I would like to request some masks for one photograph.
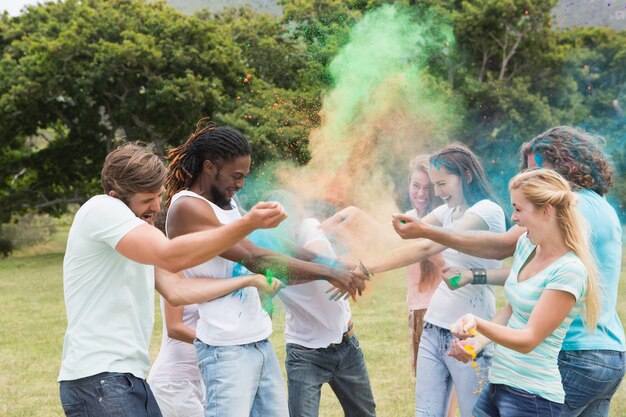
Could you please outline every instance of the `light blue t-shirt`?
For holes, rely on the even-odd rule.
[[[576,193],[579,199],[577,207],[581,214],[588,222],[591,234],[590,239],[591,252],[595,255],[598,272],[598,280],[601,291],[599,292],[601,309],[598,323],[595,332],[590,332],[585,328],[580,316],[576,317],[567,334],[563,344],[562,350],[605,350],[626,351],[626,344],[624,331],[616,310],[618,287],[620,276],[622,256],[622,229],[617,215],[615,211],[605,198],[590,190],[582,190]]]
[[[68,325],[64,339],[61,370],[58,381],[74,380],[104,372],[130,373],[144,379],[150,365],[149,346],[154,320],[154,266],[137,263],[124,257],[115,250],[116,245],[128,232],[146,223],[138,217],[120,200],[106,195],[99,195],[90,199],[77,212],[69,233],[63,268],[64,292]]]
[[[565,254],[536,275],[522,282],[518,282],[518,276],[521,268],[535,248],[525,233],[518,241],[510,274],[505,284],[505,295],[512,308],[512,314],[506,326],[513,329],[522,329],[526,327],[531,313],[544,290],[557,290],[571,293],[577,301],[574,307],[559,326],[528,354],[523,354],[497,344],[489,376],[490,383],[508,385],[534,394],[557,403],[563,403],[565,397],[558,365],[558,356],[565,335],[570,325],[581,309],[582,303],[582,296],[585,292],[587,280],[586,270],[579,258],[572,251]]]

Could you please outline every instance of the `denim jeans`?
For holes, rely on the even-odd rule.
[[[206,387],[206,397],[205,417],[288,417],[287,402],[281,369],[272,346],[267,339],[257,342],[241,345],[217,346],[208,345],[196,339],[194,343],[198,360],[198,364]]]
[[[107,372],[76,380],[60,382],[60,398],[66,417],[158,417],[162,416],[156,401],[146,381],[129,374]]]
[[[564,405],[547,400],[540,396],[507,385],[495,384],[490,384],[485,389],[474,406],[473,415],[476,417],[559,417]]]
[[[288,382],[289,412],[291,417],[317,417],[319,413],[320,396],[322,385],[327,382],[338,398],[346,417],[375,417],[375,405],[368,374],[363,355],[359,345],[358,339],[354,333],[343,342],[332,347],[312,349],[295,344],[287,343],[286,348],[287,355],[285,360]]]
[[[486,387],[488,371],[490,367],[493,348],[491,344],[477,355],[476,359],[477,369],[447,355],[454,337],[448,330],[426,322],[422,334],[418,353],[416,377],[416,417],[439,417],[447,415],[449,403],[453,387],[456,391],[458,403],[461,413],[461,417],[470,417],[475,403],[482,389]]]
[[[561,351],[559,355],[559,368],[565,392],[565,405],[562,417],[608,417],[609,413],[610,401],[618,388],[626,370],[626,358],[624,352],[604,350],[591,350],[589,351]]]

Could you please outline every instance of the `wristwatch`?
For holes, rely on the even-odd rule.
[[[471,268],[472,274],[473,275],[472,282],[473,285],[482,285],[487,284],[487,277],[486,270],[483,268]]]

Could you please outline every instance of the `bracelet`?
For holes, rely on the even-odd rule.
[[[482,285],[487,284],[487,277],[486,270],[483,268],[471,268],[473,278],[472,279],[472,284],[475,285]]]
[[[359,267],[365,276],[369,277],[370,276],[374,275],[374,274],[369,272],[368,270],[362,262],[363,261],[359,260]]]

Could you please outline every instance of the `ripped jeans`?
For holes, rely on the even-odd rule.
[[[453,388],[456,390],[457,398],[462,417],[471,417],[473,408],[482,390],[488,387],[488,374],[494,347],[490,345],[478,354],[475,361],[478,367],[472,367],[470,363],[463,363],[447,355],[454,337],[448,330],[426,322],[421,337],[418,355],[416,377],[416,402],[415,417],[441,417],[447,415],[448,407]]]

